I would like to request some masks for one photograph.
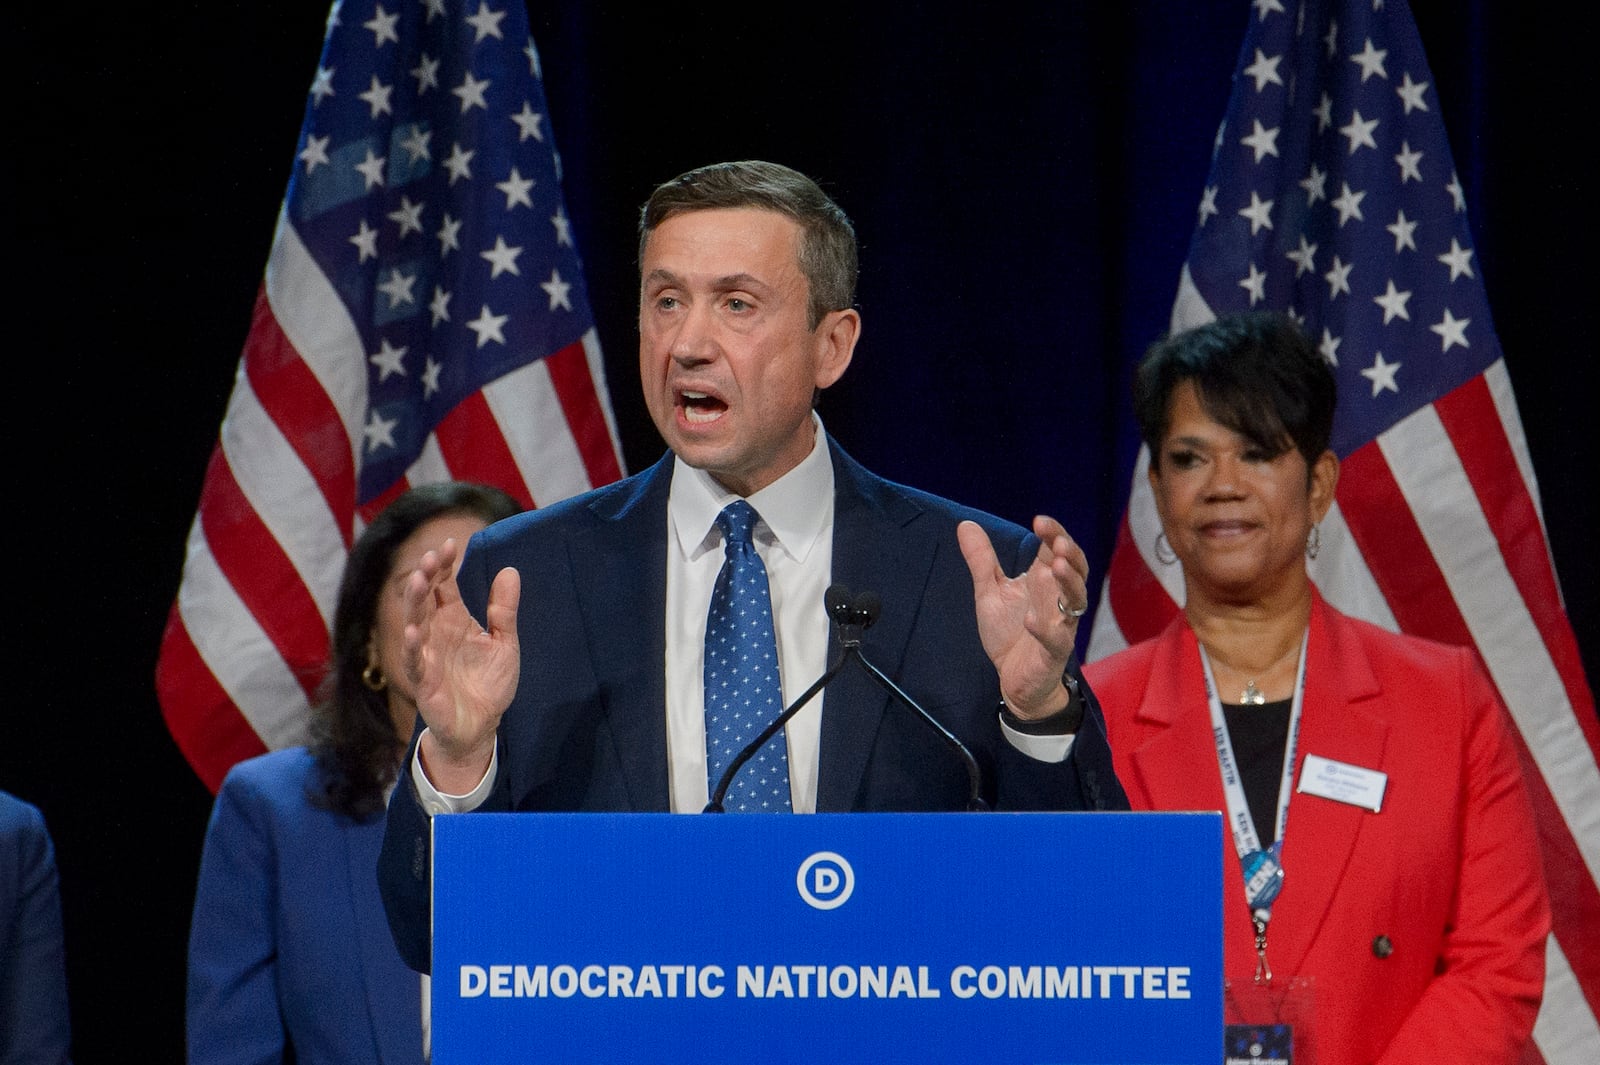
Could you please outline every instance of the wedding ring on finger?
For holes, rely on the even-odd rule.
[[[1081,618],[1086,612],[1087,606],[1077,609],[1069,609],[1059,596],[1056,600],[1056,605],[1061,615],[1075,619]]]

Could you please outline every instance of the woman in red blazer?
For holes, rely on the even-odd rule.
[[[1228,1061],[1282,1056],[1291,1039],[1295,1065],[1383,1062],[1517,1062],[1528,1041],[1540,1001],[1549,913],[1533,820],[1505,710],[1471,652],[1389,632],[1341,614],[1319,596],[1306,570],[1337,483],[1339,460],[1328,448],[1335,397],[1333,374],[1294,323],[1281,315],[1232,316],[1153,345],[1140,366],[1134,391],[1162,533],[1156,555],[1183,565],[1185,609],[1161,635],[1085,668],[1107,718],[1116,771],[1135,810],[1221,810],[1225,816],[1224,941]]]

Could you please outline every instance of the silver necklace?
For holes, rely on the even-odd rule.
[[[1237,676],[1246,676],[1246,682],[1238,698],[1239,705],[1260,706],[1265,704],[1266,698],[1258,686],[1255,677],[1264,677],[1269,675],[1292,655],[1296,654],[1301,648],[1302,640],[1297,639],[1283,655],[1252,677],[1215,654],[1214,649],[1209,649],[1211,658],[1219,662]]]

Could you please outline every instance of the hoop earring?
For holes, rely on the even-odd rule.
[[[382,692],[387,686],[387,679],[380,670],[376,663],[369,663],[363,670],[361,674],[361,680],[368,689],[374,692]]]
[[[1311,528],[1306,547],[1306,554],[1309,559],[1316,559],[1320,550],[1320,527],[1314,524]]]
[[[1154,544],[1154,550],[1157,560],[1163,565],[1171,565],[1177,562],[1177,557],[1163,531],[1156,538]]]

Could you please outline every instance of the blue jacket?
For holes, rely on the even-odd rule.
[[[0,1065],[58,1065],[69,1061],[70,1029],[59,884],[53,844],[39,809],[0,790]]]
[[[375,873],[383,826],[381,816],[363,825],[309,803],[306,788],[314,779],[314,761],[303,747],[266,754],[235,765],[222,783],[208,827],[190,931],[186,1018],[189,1065],[239,1065],[293,1061],[306,1065],[420,1065],[422,1058],[420,978],[402,963],[385,923]]]

